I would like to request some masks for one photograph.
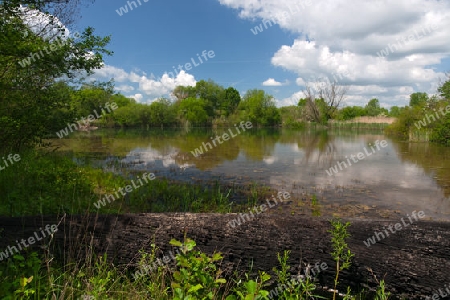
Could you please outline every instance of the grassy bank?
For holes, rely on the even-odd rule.
[[[67,258],[67,262],[64,266],[54,260],[51,251],[51,245],[46,246],[43,256],[33,252],[15,256],[0,264],[0,274],[3,279],[0,283],[0,299],[156,299],[161,300],[178,299],[223,299],[227,300],[246,299],[336,299],[374,299],[381,300],[388,299],[389,295],[386,291],[382,279],[376,291],[361,291],[356,294],[348,288],[345,295],[337,293],[336,288],[340,272],[350,267],[350,261],[353,256],[345,241],[348,237],[347,229],[349,223],[344,224],[337,220],[333,220],[330,235],[334,251],[330,254],[336,262],[336,282],[334,286],[335,292],[327,292],[317,285],[320,269],[312,272],[306,267],[301,269],[298,274],[291,274],[288,262],[290,251],[277,254],[279,265],[274,267],[271,274],[260,271],[255,276],[235,270],[223,269],[221,263],[223,258],[221,253],[206,254],[197,250],[195,241],[185,237],[184,241],[171,240],[174,255],[168,255],[169,259],[160,260],[161,253],[155,246],[150,253],[142,252],[137,268],[126,266],[115,266],[107,261],[106,256],[96,256],[92,251],[92,245],[86,245],[78,248],[74,255]],[[82,253],[88,257],[81,261],[77,256]],[[321,265],[322,271],[329,268]]]
[[[221,213],[242,211],[269,197],[274,192],[269,188],[252,183],[247,185],[231,184],[222,184],[218,181],[206,181],[193,183],[179,182],[156,176],[155,180],[142,181],[138,184],[138,177],[142,178],[144,172],[126,173],[122,176],[85,166],[78,166],[69,158],[60,154],[41,151],[30,151],[20,154],[21,160],[0,172],[0,193],[4,195],[0,205],[0,216],[52,215],[94,213],[106,214],[152,212],[217,212]],[[125,191],[126,186],[131,186],[131,191],[120,193],[119,190]]]

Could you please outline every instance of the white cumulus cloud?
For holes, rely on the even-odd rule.
[[[281,86],[284,84],[281,82],[276,81],[274,78],[270,78],[268,79],[261,84],[264,86]]]
[[[148,77],[146,73],[138,74],[134,71],[128,72],[120,68],[108,65],[104,65],[101,69],[95,71],[95,75],[91,75],[92,79],[103,80],[113,80],[122,84],[116,87],[116,90],[128,93],[132,91],[137,91],[137,93],[130,96],[134,98],[139,102],[150,102],[159,97],[170,97],[170,94],[176,86],[180,85],[187,86],[195,86],[196,81],[193,75],[187,73],[183,70],[178,73],[176,77],[172,77],[165,73],[161,78],[154,78],[154,76]]]
[[[273,65],[297,75],[296,85],[303,86],[309,82],[327,78],[353,87],[349,92],[349,102],[365,105],[370,97],[377,96],[384,105],[405,105],[411,92],[421,91],[432,93],[436,92],[436,83],[445,76],[444,72],[435,69],[450,58],[450,19],[450,1],[430,0],[362,0],[358,1],[350,0],[283,0],[218,0],[221,4],[236,10],[241,18],[255,21],[272,20],[282,28],[296,36],[291,45],[280,45],[270,61]],[[263,36],[264,31],[257,36]]]

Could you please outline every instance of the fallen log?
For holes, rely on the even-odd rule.
[[[168,242],[173,238],[183,241],[185,234],[196,242],[199,249],[207,253],[220,252],[224,254],[224,266],[234,266],[245,272],[253,261],[253,270],[263,270],[270,273],[273,267],[278,266],[277,254],[285,250],[291,250],[289,263],[292,268],[291,273],[298,273],[300,265],[322,263],[326,263],[328,267],[319,274],[320,286],[332,287],[335,273],[335,264],[330,254],[332,250],[329,231],[331,227],[329,221],[324,219],[292,216],[261,215],[234,228],[228,223],[236,218],[238,214],[206,214],[176,213],[158,214],[145,214],[66,216],[62,220],[55,216],[10,218],[0,217],[1,238],[0,243],[0,252],[14,245],[22,239],[26,240],[45,229],[45,225],[59,224],[57,232],[53,235],[55,250],[62,255],[90,244],[98,255],[106,253],[116,265],[135,267],[139,258],[138,250],[142,249],[150,251],[152,243],[156,244],[162,253],[168,253],[172,248]],[[348,219],[352,224],[348,230],[351,235],[347,242],[354,255],[351,268],[341,272],[339,290],[345,292],[345,286],[351,286],[353,290],[377,288],[377,282],[374,276],[379,280],[384,278],[388,291],[399,297],[410,299],[422,299],[427,296],[431,297],[441,289],[445,294],[444,285],[450,283],[450,223],[420,220],[403,229],[389,235],[369,247],[364,242],[376,232],[384,232],[385,226],[394,225],[399,220],[372,220]],[[50,237],[28,246],[39,248],[40,244],[47,243]]]

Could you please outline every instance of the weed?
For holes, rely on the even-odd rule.
[[[345,240],[345,239],[349,237],[350,235],[347,230],[347,228],[350,224],[349,222],[343,223],[338,219],[334,219],[336,220],[331,220],[332,229],[328,231],[331,233],[332,237],[331,239],[333,251],[331,254],[333,258],[336,262],[336,274],[334,282],[333,300],[335,300],[336,297],[339,275],[342,270],[347,269],[351,266],[351,260],[354,255],[351,252]]]

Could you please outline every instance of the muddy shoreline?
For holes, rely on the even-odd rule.
[[[150,243],[155,243],[162,253],[173,250],[169,245],[170,238],[182,240],[185,234],[196,241],[199,248],[208,253],[219,251],[224,254],[223,267],[244,270],[253,262],[253,270],[263,270],[270,273],[272,268],[277,265],[276,253],[286,250],[292,251],[289,263],[294,274],[299,271],[299,265],[309,263],[324,262],[329,266],[335,266],[330,254],[332,250],[328,231],[331,227],[325,217],[318,218],[290,215],[262,214],[234,228],[227,224],[239,214],[208,214],[170,213],[129,214],[114,216],[67,216],[62,220],[55,235],[52,248],[56,255],[75,248],[81,249],[92,242],[96,254],[108,253],[108,257],[116,266],[132,268],[137,264],[139,249],[151,250]],[[384,278],[388,290],[396,296],[405,296],[409,299],[419,299],[431,295],[445,284],[450,277],[450,223],[425,220],[420,220],[368,247],[363,243],[368,237],[392,224],[392,220],[373,220],[353,218],[343,218],[353,224],[348,228],[351,236],[348,240],[349,247],[355,254],[352,267],[341,275],[341,291],[345,285],[355,290],[376,288],[377,284],[374,274],[379,279]],[[0,242],[0,249],[4,249],[19,238],[31,236],[36,229],[47,224],[56,224],[61,220],[54,216],[38,217],[0,218],[0,228],[4,228]],[[330,267],[319,275],[319,285],[331,287],[334,276],[334,269]],[[32,245],[37,249],[46,240]]]

